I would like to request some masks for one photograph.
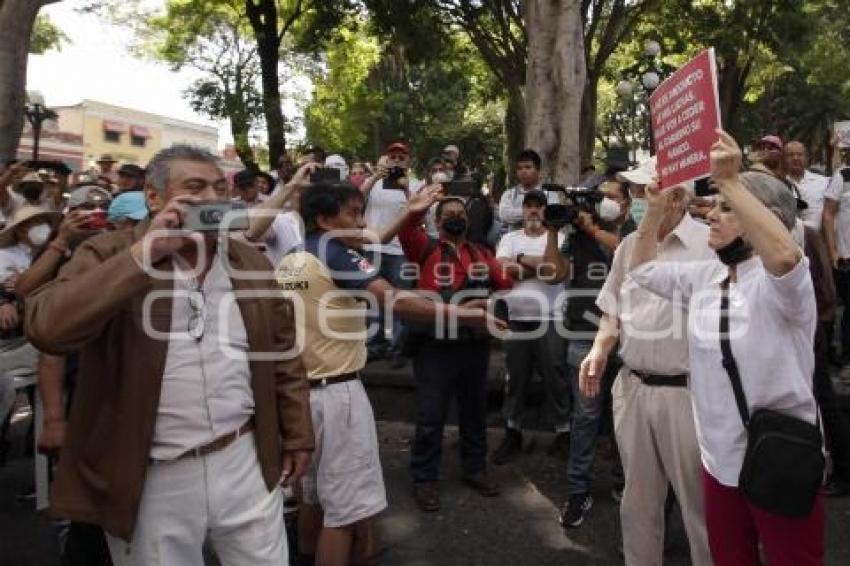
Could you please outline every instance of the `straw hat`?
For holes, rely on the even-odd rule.
[[[55,212],[51,212],[39,206],[25,205],[18,209],[0,232],[0,247],[8,247],[14,245],[14,231],[20,225],[32,219],[37,219],[48,222],[52,225],[61,218],[61,214]]]

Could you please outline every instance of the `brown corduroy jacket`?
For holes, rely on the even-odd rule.
[[[135,230],[104,234],[83,243],[55,280],[32,293],[26,301],[25,330],[34,347],[52,354],[80,353],[80,368],[68,428],[51,497],[51,510],[55,516],[96,524],[115,536],[130,540],[135,524],[149,459],[168,344],[145,331],[145,323],[158,332],[170,332],[173,282],[168,278],[152,277],[143,271],[128,251],[133,242],[143,235],[144,224]],[[255,437],[258,460],[269,491],[280,481],[283,451],[313,450],[314,440],[309,407],[309,390],[303,366],[298,356],[283,360],[250,360],[251,382],[255,405]],[[275,353],[289,351],[295,345],[295,324],[292,304],[278,291],[268,260],[257,249],[230,239],[222,250],[244,322],[251,352]],[[167,273],[174,270],[170,259],[155,266]],[[260,273],[259,278],[239,276],[238,271]]]

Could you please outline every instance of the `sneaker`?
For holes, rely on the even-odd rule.
[[[558,458],[565,461],[568,460],[570,443],[570,432],[562,432],[556,433],[551,443],[547,448],[546,453],[548,456]]]
[[[429,513],[439,511],[441,506],[439,488],[437,482],[423,482],[414,484],[414,500],[421,511]]]
[[[504,439],[494,453],[492,459],[494,464],[499,465],[503,465],[512,461],[521,453],[523,441],[523,437],[521,432],[507,427]]]
[[[463,482],[476,491],[481,495],[485,497],[496,497],[501,493],[498,485],[492,477],[485,472],[480,472],[473,474],[465,474],[463,477]]]
[[[611,496],[614,501],[618,504],[622,503],[624,489],[624,485],[615,485],[611,491]]]
[[[575,494],[570,496],[561,513],[559,519],[560,524],[565,528],[575,528],[579,526],[583,523],[585,514],[592,507],[593,503],[592,497],[588,494]]]

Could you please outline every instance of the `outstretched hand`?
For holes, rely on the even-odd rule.
[[[408,203],[408,210],[413,213],[421,213],[428,209],[436,202],[443,198],[443,186],[440,184],[433,184],[423,188],[410,196]]]

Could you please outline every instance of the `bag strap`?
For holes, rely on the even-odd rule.
[[[746,429],[749,423],[749,414],[745,394],[743,389],[737,364],[732,352],[731,345],[729,339],[729,320],[728,316],[729,306],[729,278],[727,277],[721,284],[720,323],[719,327],[720,333],[720,342],[722,357],[722,364],[728,374],[734,394],[737,407],[743,423]]]

